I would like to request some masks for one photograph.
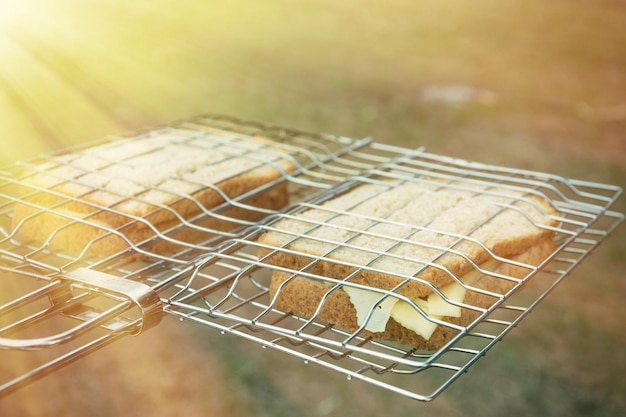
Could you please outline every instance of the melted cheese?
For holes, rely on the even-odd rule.
[[[373,309],[371,316],[367,322],[366,329],[375,332],[380,332],[384,331],[392,311],[399,300],[394,297],[387,297],[381,301],[381,293],[352,287],[344,286],[343,289],[348,293],[351,302],[355,307],[357,314],[357,322],[360,327],[367,319],[369,312]]]
[[[390,296],[381,300],[382,294],[378,292],[344,286],[357,313],[357,323],[360,327],[367,321],[365,329],[374,332],[383,332],[390,317],[404,327],[411,330],[428,340],[438,325],[425,317],[409,303]],[[433,319],[439,320],[445,317],[460,317],[462,308],[449,302],[462,303],[466,294],[466,288],[455,282],[441,288],[440,291],[450,302],[436,293],[432,293],[427,299],[412,300],[426,315]],[[467,285],[473,285],[485,275],[476,270],[472,270],[459,279]],[[481,267],[493,270],[497,265],[497,261],[489,261]]]
[[[391,314],[394,320],[406,328],[413,331],[427,340],[429,339],[436,328],[437,324],[429,320],[421,314],[410,304],[404,301],[399,301],[394,308]],[[441,319],[442,317],[429,312],[428,302],[424,300],[419,299],[414,301],[416,305],[422,309],[427,316],[436,319]]]

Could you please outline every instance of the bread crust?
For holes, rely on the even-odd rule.
[[[340,289],[331,291],[323,281],[298,276],[298,271],[306,271],[307,275],[327,277],[394,292],[413,300],[424,299],[433,292],[433,288],[442,289],[483,263],[505,260],[496,272],[515,278],[525,277],[531,270],[505,262],[510,260],[537,266],[554,251],[554,238],[551,227],[556,225],[554,208],[544,200],[533,195],[519,199],[514,194],[510,198],[513,203],[507,203],[489,193],[485,196],[463,193],[450,197],[447,190],[434,190],[416,183],[403,186],[392,186],[394,199],[407,193],[406,202],[393,203],[388,187],[369,201],[365,189],[370,185],[360,186],[340,197],[336,203],[331,200],[320,207],[299,214],[296,218],[278,222],[259,238],[258,254],[262,262],[288,269],[294,273],[274,271],[270,287],[270,295],[278,309],[308,317],[314,314],[323,300],[317,319],[350,331],[357,331],[356,312],[347,293]],[[374,333],[364,330],[362,334],[406,344],[419,349],[438,349],[459,332],[451,327],[439,325],[428,341],[390,319],[384,332]],[[515,285],[514,280],[484,276],[475,287],[503,295]],[[474,291],[467,291],[464,303],[488,309],[497,299]],[[446,317],[443,321],[462,326],[470,324],[480,314],[464,307],[460,317]],[[429,210],[428,204],[441,207],[430,208],[433,215],[415,214],[416,204]],[[450,231],[448,223],[459,219],[462,224]],[[396,238],[393,228],[406,228],[401,230],[405,237]],[[434,251],[429,246],[440,241],[445,242]],[[356,217],[364,214],[367,221],[352,218],[351,209]],[[474,224],[462,217],[476,216]],[[451,200],[446,204],[437,202],[437,198]],[[420,228],[419,221],[424,221],[427,228]],[[356,196],[364,202],[353,204]],[[324,211],[332,212],[334,216],[325,216]]]
[[[104,257],[132,248],[135,244],[157,236],[160,232],[217,207],[225,202],[222,192],[227,198],[236,198],[277,180],[276,185],[264,189],[239,202],[250,207],[250,209],[234,206],[227,207],[221,210],[216,217],[206,216],[200,225],[205,229],[220,231],[231,230],[241,225],[236,220],[254,221],[265,215],[260,211],[255,211],[253,207],[274,210],[280,209],[288,203],[287,183],[278,181],[282,175],[295,170],[295,165],[285,158],[275,160],[267,164],[258,163],[253,167],[237,167],[236,157],[232,162],[232,170],[226,174],[220,171],[218,179],[209,175],[194,179],[207,185],[187,195],[185,191],[173,192],[159,191],[148,200],[133,194],[124,197],[123,191],[116,194],[80,183],[85,171],[61,165],[61,174],[45,172],[28,177],[22,188],[23,199],[15,205],[13,224],[18,239],[40,245],[45,243],[56,250],[75,255],[85,251],[92,255]],[[182,242],[197,242],[208,234],[186,227]],[[163,242],[157,245],[160,254],[173,250],[176,245]],[[158,187],[147,185],[144,188],[146,193]],[[141,183],[142,178],[129,178],[134,182]],[[97,155],[97,148],[89,151]],[[221,217],[232,218],[229,222]],[[212,150],[211,155],[219,153]]]
[[[510,258],[525,251],[540,241],[553,238],[551,227],[557,224],[552,217],[556,212],[553,207],[541,199],[532,196],[520,204],[523,210],[534,211],[535,221],[543,227],[534,226],[520,211],[509,209],[503,210],[498,205],[493,205],[496,210],[502,210],[483,225],[484,219],[478,219],[477,223],[482,225],[466,237],[468,230],[462,230],[446,235],[446,222],[465,215],[463,204],[471,206],[473,198],[454,200],[451,207],[441,216],[428,219],[431,230],[423,230],[413,234],[411,238],[387,251],[385,247],[399,240],[387,235],[388,231],[394,224],[374,224],[379,220],[371,220],[363,226],[370,232],[376,229],[379,234],[357,236],[361,231],[351,231],[347,238],[345,232],[332,243],[326,243],[339,228],[329,221],[316,219],[303,221],[291,219],[283,220],[273,225],[273,229],[259,236],[259,257],[268,263],[295,269],[308,268],[315,274],[332,277],[347,277],[365,265],[370,266],[351,279],[356,283],[386,290],[394,288],[409,277],[417,278],[403,286],[401,293],[410,298],[422,298],[432,292],[432,287],[439,288],[454,282],[454,276],[460,276],[471,270],[474,264],[482,264],[495,256]],[[409,192],[416,188],[425,192],[417,198],[428,200],[446,197],[447,191],[430,193],[428,189],[422,190],[421,184],[411,184],[398,190]],[[395,214],[406,223],[401,226],[409,231],[416,226],[410,216],[414,207],[408,205]],[[424,242],[439,245],[443,237],[452,242],[450,249],[444,248],[449,242],[443,242],[444,249],[431,249],[424,246]],[[314,225],[316,221],[324,225],[311,232],[301,225]],[[369,186],[360,186],[346,195],[360,195],[361,189]],[[341,239],[346,239],[349,246],[361,246],[367,251],[346,247]],[[381,253],[389,253],[377,259],[371,264],[371,259]],[[317,208],[303,214],[302,219],[311,212],[313,217]],[[351,221],[349,213],[339,217]],[[281,247],[288,250],[273,250]],[[535,204],[544,212],[536,209]],[[377,196],[373,200],[384,198]],[[457,234],[464,236],[458,239]]]
[[[359,331],[356,310],[347,293],[340,288],[326,285],[322,280],[317,280],[282,271],[273,271],[269,289],[270,300],[274,302],[273,307],[283,311],[305,317],[311,318],[317,313],[316,319],[323,322],[351,332]],[[426,339],[390,318],[383,332],[372,332],[364,329],[360,331],[360,336],[392,341],[421,350],[438,350],[460,332],[453,327],[438,325],[430,338]],[[547,257],[554,249],[554,242],[548,238],[510,260],[531,265],[539,262]],[[481,279],[475,283],[473,287],[501,295],[505,295],[518,284],[514,281],[483,274]],[[482,293],[470,290],[466,292],[463,303],[484,309],[490,308],[498,299]],[[462,308],[460,317],[443,316],[442,320],[454,325],[466,326],[472,323],[482,313],[468,308]],[[525,277],[530,271],[526,268],[510,263],[502,263],[492,272],[520,279]]]

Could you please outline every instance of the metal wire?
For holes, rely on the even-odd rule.
[[[0,387],[0,397],[126,334],[133,334],[158,323],[163,313],[228,333],[386,389],[424,402],[435,398],[520,321],[623,220],[623,215],[609,210],[622,191],[619,187],[567,179],[549,174],[486,165],[377,143],[368,138],[360,140],[301,131],[224,116],[202,116],[130,135],[61,151],[38,159],[4,168],[0,174],[0,267],[4,283],[15,282],[20,291],[6,292],[0,303],[0,347],[15,352],[56,348],[60,350],[28,373],[13,376]],[[490,215],[462,232],[439,229],[429,222],[407,226],[398,213],[407,210],[407,202],[382,215],[354,212],[359,204],[375,201],[379,193],[402,189],[406,185],[416,186],[424,193],[446,192],[494,201]],[[194,153],[219,154],[219,161],[241,161],[242,170],[208,183],[185,172],[175,179],[185,179],[178,189],[165,181],[147,185],[133,178],[122,178],[130,191],[118,191],[93,183],[103,172],[164,151],[171,144]],[[437,349],[418,349],[374,337],[366,328],[386,299],[403,301],[424,319],[454,334]],[[503,213],[512,213],[553,237],[556,247],[537,265],[513,260],[494,251],[476,232]],[[332,326],[321,314],[327,300],[349,288],[371,291],[379,297],[355,329]],[[279,310],[277,300],[288,283],[302,277],[326,285],[327,291],[309,316]],[[428,315],[419,302],[403,294],[404,287],[419,284],[451,306],[475,315],[468,325]],[[492,301],[486,306],[449,298],[443,288],[419,277],[422,270],[438,269],[448,281]],[[504,284],[500,293],[466,281],[439,261],[447,257],[459,259],[469,270]],[[223,186],[229,179],[254,174],[258,168],[270,168],[276,175],[271,179],[234,193]],[[266,232],[288,233],[279,226],[284,221],[300,222],[302,228],[277,247],[257,240]],[[393,276],[397,283],[386,289],[371,289],[358,280],[363,273]],[[354,205],[338,207],[331,202],[365,186],[380,189]],[[467,256],[467,247],[477,248],[491,261],[524,271],[512,276]],[[291,245],[305,238],[325,248],[321,253],[304,255]],[[262,197],[277,190],[286,191],[290,202],[266,206]],[[427,392],[412,381],[425,373],[434,375],[435,385]],[[28,223],[54,225],[42,236],[28,236]],[[114,154],[115,148],[144,141],[153,145],[148,148],[133,147],[121,158]],[[301,258],[297,266],[270,262],[276,254]],[[410,264],[412,271],[392,271],[384,266],[388,261]],[[336,256],[342,251],[356,251],[367,258],[364,262]],[[277,273],[288,277],[270,297],[271,279]],[[444,240],[427,242],[417,237],[436,232]],[[431,253],[429,258],[412,259],[406,251]],[[97,193],[111,198],[109,204],[90,197]],[[168,201],[154,201],[154,192],[168,195]],[[94,232],[81,240],[73,232],[77,230]],[[149,207],[144,213],[127,210],[129,206]],[[363,245],[363,241],[387,242],[379,247]],[[329,267],[345,271],[335,275],[323,272]],[[77,187],[82,191],[68,195],[67,186]],[[540,201],[546,202],[556,210],[550,213]],[[72,250],[58,245],[72,241]],[[118,223],[103,222],[112,216]],[[386,230],[402,230],[391,236]],[[116,281],[131,283],[119,287]],[[139,239],[131,235],[141,230]]]
[[[502,279],[509,279],[517,283],[508,293],[500,295],[491,307],[482,309],[480,316],[464,327],[433,319],[439,325],[452,327],[460,332],[437,351],[420,351],[373,339],[363,332],[363,326],[354,331],[346,331],[325,323],[319,316],[320,307],[309,317],[284,313],[273,305],[277,296],[269,297],[271,274],[276,271],[327,283],[329,290],[326,295],[345,287],[365,288],[350,281],[351,277],[366,270],[377,273],[385,272],[372,267],[347,261],[329,260],[329,255],[338,248],[357,249],[348,241],[329,240],[323,232],[313,237],[310,232],[331,223],[332,218],[346,213],[326,208],[330,215],[322,221],[308,219],[309,228],[297,232],[289,242],[305,237],[332,247],[321,256],[311,255],[299,268],[271,265],[256,257],[257,250],[264,247],[256,239],[264,232],[277,230],[271,222],[241,238],[234,240],[206,258],[184,281],[184,288],[167,300],[166,311],[185,319],[215,328],[298,357],[309,363],[315,363],[346,374],[350,378],[359,379],[418,400],[432,400],[461,375],[522,319],[596,246],[623,220],[623,215],[596,206],[592,207],[585,203],[578,205],[571,195],[566,195],[567,205],[573,209],[558,217],[559,227],[549,227],[556,232],[555,240],[560,243],[542,264],[535,266],[525,265],[529,273],[520,278],[491,274]],[[345,276],[320,275],[313,267],[320,261],[350,267],[357,271]],[[409,388],[416,373],[430,373],[438,382],[432,392],[421,392]],[[302,219],[296,215],[319,206],[304,201],[280,218]],[[380,304],[387,296],[409,301],[397,293],[398,287],[388,291],[372,290],[380,294]],[[268,248],[285,254],[298,255],[298,251],[289,249],[287,242],[282,248]],[[371,239],[384,238],[383,234],[360,230],[359,234]],[[549,188],[568,189],[570,184],[554,183],[544,185]],[[357,231],[336,225],[332,226],[352,233]],[[463,303],[457,303],[464,308],[474,307]],[[579,217],[590,219],[585,225]],[[376,225],[385,224],[380,218]],[[383,256],[394,256],[387,251]],[[400,239],[396,243],[408,240]],[[508,261],[497,257],[502,262]]]

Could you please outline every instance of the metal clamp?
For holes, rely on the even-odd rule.
[[[28,350],[39,349],[59,344],[74,338],[97,326],[103,327],[113,331],[125,331],[133,336],[147,329],[155,326],[160,322],[163,315],[163,304],[157,293],[149,286],[139,282],[128,280],[87,268],[79,268],[53,279],[44,289],[32,293],[18,301],[24,302],[44,296],[48,297],[52,306],[46,310],[19,323],[24,326],[29,321],[39,321],[48,316],[61,314],[81,320],[82,323],[68,330],[48,337],[25,339],[16,339],[0,337],[0,349],[9,349]],[[72,290],[79,289],[88,294],[96,294],[119,300],[119,303],[103,312],[95,312],[81,308],[81,297],[76,298]],[[141,318],[137,320],[124,320],[120,318],[122,312],[134,307],[138,308],[141,314]]]
[[[138,329],[134,334],[138,334],[143,331],[159,324],[163,315],[163,304],[158,294],[148,285],[135,281],[124,279],[98,271],[86,268],[79,268],[64,275],[63,279],[67,279],[71,281],[71,285],[80,287],[86,290],[93,291],[106,295],[115,294],[126,298],[132,302],[138,307],[142,314],[142,322]]]

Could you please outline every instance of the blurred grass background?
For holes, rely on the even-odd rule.
[[[293,127],[354,137],[372,136],[378,141],[490,163],[556,173],[570,177],[621,185],[626,184],[626,2],[618,0],[484,0],[292,1],[92,0],[0,0],[0,166],[59,148],[203,113],[221,113]],[[168,321],[145,334],[114,344],[0,401],[0,415],[206,415],[243,416],[316,415],[577,416],[626,415],[625,255],[626,241],[622,227],[566,280],[536,311],[432,404],[408,400],[226,336]],[[623,197],[615,209],[626,211]]]

